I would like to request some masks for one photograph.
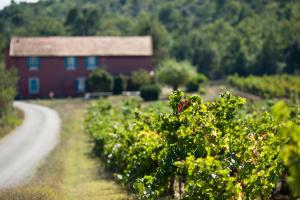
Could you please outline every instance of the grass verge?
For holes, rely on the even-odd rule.
[[[13,108],[12,112],[9,112],[5,117],[1,118],[0,119],[0,139],[2,139],[4,137],[18,126],[22,123],[24,118],[24,112],[17,108]]]

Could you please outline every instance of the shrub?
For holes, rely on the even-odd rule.
[[[24,113],[20,110],[16,108],[14,109],[9,108],[1,118],[0,116],[0,139],[3,137],[15,128],[21,124],[24,118]]]
[[[18,80],[17,75],[17,71],[14,69],[10,70],[6,70],[2,67],[0,65],[0,118],[3,117],[11,111],[12,107],[12,103],[14,98],[16,94],[16,85]]]
[[[113,83],[113,77],[106,71],[102,69],[96,69],[89,75],[88,80],[89,89],[93,92],[108,92],[112,91]]]
[[[115,76],[114,79],[113,90],[113,94],[122,94],[122,93],[126,88],[126,82],[123,76],[121,75],[117,75],[119,76]]]
[[[192,79],[194,80],[189,81],[186,86],[186,90],[189,92],[197,92],[199,89],[199,84],[197,80],[196,79]]]
[[[195,68],[188,62],[185,61],[181,62],[177,62],[176,60],[170,59],[165,61],[159,66],[159,67],[157,71],[157,76],[159,81],[162,83],[172,86],[174,90],[178,89],[178,87],[185,84],[191,80],[196,72]]]
[[[198,73],[193,79],[188,82],[186,86],[186,90],[189,92],[197,92],[199,89],[200,84],[202,84],[206,82],[207,82],[208,79],[207,78],[204,74]]]
[[[202,73],[198,73],[195,78],[199,84],[202,84],[208,81],[208,78],[203,74]]]
[[[151,82],[151,78],[149,72],[143,69],[141,69],[134,71],[127,79],[127,90],[130,91],[138,91],[142,85],[150,84]]]
[[[199,92],[201,94],[205,94],[207,91],[205,87],[200,87]]]
[[[141,96],[145,101],[149,101],[158,100],[160,91],[160,87],[158,85],[152,84],[148,84],[150,85],[143,85],[140,89],[140,94]]]

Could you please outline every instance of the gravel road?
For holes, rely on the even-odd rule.
[[[17,186],[25,182],[33,174],[39,163],[55,146],[58,142],[58,138],[60,130],[60,119],[57,112],[49,108],[42,106],[21,102],[14,102],[14,106],[22,110],[25,114],[24,123],[0,141],[0,188],[7,188]]]

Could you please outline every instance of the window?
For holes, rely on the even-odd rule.
[[[86,57],[85,62],[86,68],[91,70],[96,68],[98,64],[98,62],[97,57],[93,56],[89,56],[91,57]]]
[[[65,68],[68,70],[72,70],[76,69],[76,66],[77,62],[76,57],[66,57],[65,60]]]
[[[28,66],[29,70],[38,70],[39,68],[39,58],[37,57],[29,57],[28,60]]]
[[[78,77],[76,80],[76,91],[80,93],[85,92],[86,90],[86,78],[84,77]]]
[[[33,77],[34,78],[29,78],[29,93],[31,94],[35,94],[39,92],[39,78]]]

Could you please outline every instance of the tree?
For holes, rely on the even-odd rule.
[[[160,82],[168,85],[172,86],[174,90],[177,90],[179,86],[186,84],[189,80],[191,80],[196,73],[196,69],[190,63],[186,61],[178,62],[176,60],[172,59],[168,59],[163,62],[159,67],[157,71],[157,77]]]
[[[290,46],[285,50],[285,57],[287,66],[286,67],[284,70],[289,73],[300,73],[300,39],[299,39]]]
[[[224,69],[226,74],[231,74],[236,73],[239,75],[244,76],[249,74],[249,71],[245,55],[245,52],[243,51],[245,48],[239,38],[235,38],[237,39],[233,39],[231,43],[228,47],[222,62],[224,65],[225,69]]]
[[[126,35],[132,35],[134,30],[136,21],[132,20],[132,18],[118,14],[112,14],[106,17],[108,18],[100,21],[100,25],[96,33],[98,35],[109,35],[113,36]]]
[[[20,36],[21,35],[30,36],[51,36],[62,35],[66,35],[66,31],[64,27],[62,22],[47,16],[44,16],[30,21],[27,29],[23,29],[19,31]],[[43,23],[40,22],[42,21]]]
[[[113,77],[106,71],[102,69],[96,69],[89,75],[88,79],[88,83],[89,89],[93,92],[111,92],[113,87]]]
[[[271,33],[265,40],[260,53],[257,59],[257,63],[254,69],[254,73],[259,75],[268,74],[273,74],[280,73],[282,70],[280,63],[280,51],[278,47],[279,45],[273,33]]]
[[[172,42],[170,35],[164,26],[158,20],[152,19],[148,16],[141,15],[137,24],[135,33],[138,35],[151,35],[153,40],[154,58],[154,64],[157,65],[164,59],[169,56],[169,49],[171,45],[171,40]]]
[[[166,5],[168,6],[163,6],[159,12],[159,20],[164,24],[168,31],[171,31],[176,29],[177,27],[178,29],[181,24],[182,26],[182,21],[183,17],[181,15],[179,10],[170,6],[171,5]]]
[[[99,25],[99,21],[100,15],[98,10],[94,8],[87,7],[79,9],[75,8],[70,10],[67,16],[65,21],[65,25],[69,28],[73,35],[94,35],[96,32]]]

